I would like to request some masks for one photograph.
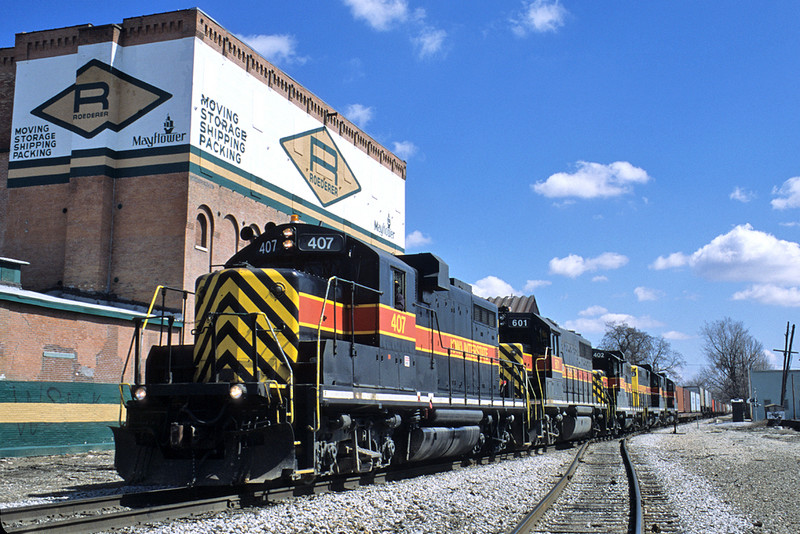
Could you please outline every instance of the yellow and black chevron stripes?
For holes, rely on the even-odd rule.
[[[522,344],[516,343],[499,345],[500,379],[510,386],[509,394],[513,391],[514,398],[526,398],[525,391],[525,384],[526,376]]]
[[[298,315],[299,297],[294,285],[275,269],[227,269],[207,275],[198,281],[196,311],[197,330],[194,356],[195,382],[208,382],[217,380],[254,381],[257,374],[259,380],[276,380],[284,383],[288,382],[291,372],[284,361],[296,362],[299,342],[299,328]],[[256,324],[255,345],[253,328]]]
[[[600,371],[595,370],[593,373],[593,390],[594,398],[595,402],[603,404],[607,404],[607,397],[606,393],[607,389],[607,385],[604,384],[604,374]]]

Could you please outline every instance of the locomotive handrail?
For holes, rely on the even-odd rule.
[[[429,311],[431,314],[432,321],[431,322],[431,357],[432,359],[434,354],[433,331],[433,322],[435,319],[436,327],[436,331],[438,335],[439,339],[439,343],[440,347],[444,348],[444,343],[443,343],[440,325],[439,323],[438,312],[432,308],[416,302],[415,301],[414,305],[419,308]]]
[[[314,431],[318,431],[321,426],[321,394],[320,389],[321,367],[321,339],[322,325],[332,283],[340,281],[344,283],[351,284],[353,291],[356,287],[371,291],[378,295],[384,295],[382,291],[348,280],[333,276],[328,279],[322,307],[320,314],[317,331],[316,377],[316,402]],[[334,321],[336,316],[335,309],[336,300],[334,295],[333,304],[334,302]],[[334,328],[334,339],[336,333]],[[353,302],[350,307],[354,306]]]
[[[530,394],[531,384],[523,358],[522,363],[506,360],[509,364],[519,372],[520,382],[524,391],[524,401],[526,407],[530,406]],[[524,415],[526,423],[530,429],[531,418],[531,414],[529,409],[526,409]],[[515,354],[521,357],[523,356],[523,352],[512,344],[511,347]],[[503,402],[505,406],[505,397],[503,397]],[[500,361],[501,359],[498,355],[497,359]],[[514,398],[512,394],[512,399]]]
[[[293,370],[288,358],[280,343],[275,343],[277,345],[283,360],[289,371],[289,403],[290,417],[288,422],[294,422],[294,407],[293,403],[294,397],[294,381]],[[264,311],[257,314],[263,316],[269,329],[271,334],[276,341],[278,341],[277,335],[275,332],[274,327]],[[254,336],[256,335],[255,331],[257,327],[256,321],[254,319]],[[257,365],[254,358],[254,366],[257,370]],[[280,397],[280,391],[278,388],[278,393]]]
[[[539,389],[540,394],[538,398],[541,411],[540,417],[544,419],[545,411],[545,393],[542,382],[541,375],[539,372],[539,366],[538,364],[540,360],[545,362],[546,366],[546,360],[548,356],[548,352],[551,351],[550,347],[545,347],[545,354],[541,357],[534,359],[534,366],[535,374]],[[545,429],[546,432],[549,432],[549,429]],[[548,439],[549,442],[549,436]]]
[[[169,358],[171,363],[171,345],[174,316],[164,314],[165,307],[163,303],[167,291],[175,291],[183,293],[183,300],[182,319],[180,327],[180,340],[182,345],[184,338],[184,333],[186,306],[186,301],[188,294],[194,294],[194,292],[158,285],[155,291],[147,312],[143,317],[137,317],[133,319],[134,325],[134,331],[126,358],[121,373],[119,387],[120,398],[119,396],[120,406],[118,420],[121,426],[123,412],[125,403],[123,387],[132,385],[125,381],[125,375],[133,353],[134,359],[134,373],[133,382],[135,386],[141,383],[141,345],[140,340],[142,331],[146,331],[148,320],[158,318],[160,322],[159,345],[163,337],[164,317],[168,318],[168,344],[170,348]],[[162,314],[153,314],[152,312],[159,292],[162,292]]]
[[[185,322],[187,298],[189,294],[194,295],[194,292],[162,285],[158,285],[155,290],[148,309],[143,326],[145,328],[150,317],[165,317],[163,312],[166,308],[165,302],[167,291],[172,291],[181,293],[183,298],[181,316]],[[152,311],[159,293],[160,291],[162,298],[162,313],[159,315],[152,315]],[[184,338],[184,328],[181,326],[180,335],[181,344],[183,344]],[[162,329],[160,332],[159,343],[160,345],[163,333],[163,319],[162,321]],[[169,334],[171,338],[171,328]]]

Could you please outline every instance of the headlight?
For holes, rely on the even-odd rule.
[[[290,240],[292,239],[288,239],[283,242],[283,246],[285,250],[288,250],[294,247],[294,241]]]
[[[241,384],[232,384],[229,390],[230,397],[234,400],[238,400],[245,396],[245,387]]]
[[[294,232],[293,228],[289,227],[286,227],[282,232],[283,236],[287,239],[294,237]]]
[[[142,401],[146,399],[147,393],[146,388],[143,386],[135,389],[133,393],[134,398],[138,401]]]

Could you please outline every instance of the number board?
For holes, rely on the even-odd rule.
[[[529,318],[509,317],[506,321],[507,326],[513,328],[529,328]]]
[[[341,252],[344,247],[344,239],[342,235],[319,234],[313,234],[305,233],[298,236],[297,241],[298,250],[312,252]]]

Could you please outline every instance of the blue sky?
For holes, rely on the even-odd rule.
[[[666,339],[689,361],[684,374],[690,378],[703,363],[699,330],[705,322],[729,317],[742,322],[767,350],[782,347],[786,322],[800,319],[800,7],[793,1],[756,2],[568,1],[421,2],[413,0],[297,0],[290,2],[203,2],[198,6],[407,162],[407,250],[430,250],[449,262],[451,275],[473,284],[479,294],[535,294],[543,314],[599,343],[608,321],[621,321]],[[171,1],[77,2],[10,4],[0,21],[0,46],[12,46],[15,33],[82,24],[122,23],[122,18],[192,7]]]

